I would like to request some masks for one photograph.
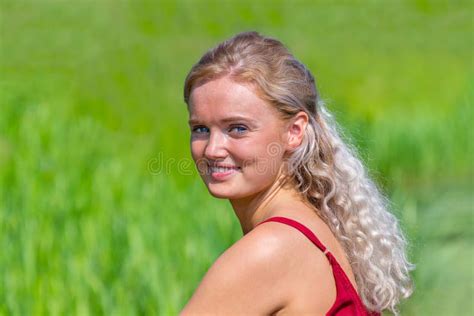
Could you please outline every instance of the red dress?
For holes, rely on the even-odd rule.
[[[336,299],[333,305],[326,314],[326,316],[380,316],[380,313],[367,311],[364,305],[349,279],[335,258],[319,240],[312,231],[302,224],[294,220],[285,217],[275,216],[277,217],[272,217],[258,224],[258,225],[271,221],[285,224],[294,227],[302,233],[326,255],[332,267],[337,291]]]

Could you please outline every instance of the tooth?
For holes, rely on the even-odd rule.
[[[233,167],[211,167],[211,170],[214,172],[225,172],[230,170],[234,170],[237,168]]]

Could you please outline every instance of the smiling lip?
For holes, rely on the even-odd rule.
[[[239,168],[236,166],[231,164],[225,163],[213,163],[209,162],[208,165],[210,167],[215,167],[232,168]]]
[[[239,167],[227,165],[212,165],[214,166],[209,166],[209,169],[211,177],[215,180],[224,180],[229,177],[238,172],[240,169]]]

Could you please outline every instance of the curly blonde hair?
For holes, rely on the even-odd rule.
[[[327,224],[345,249],[355,276],[360,296],[368,309],[374,311],[389,310],[398,315],[397,306],[401,300],[412,295],[412,283],[409,273],[414,267],[408,260],[406,254],[407,243],[400,229],[397,218],[388,211],[388,202],[368,175],[361,161],[357,158],[356,151],[344,142],[339,135],[337,126],[318,95],[314,78],[310,71],[292,55],[280,41],[263,36],[255,32],[244,32],[236,35],[206,52],[189,73],[185,81],[184,98],[187,105],[193,87],[223,76],[228,76],[237,82],[253,84],[259,96],[277,108],[283,119],[289,119],[301,111],[305,111],[309,117],[309,121],[302,144],[288,157],[288,174],[304,197],[314,206],[320,216]]]

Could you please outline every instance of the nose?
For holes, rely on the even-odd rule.
[[[209,136],[209,139],[204,152],[205,157],[211,160],[215,160],[219,159],[224,158],[227,156],[227,151],[225,147],[226,143],[226,139],[224,134],[217,132],[211,132]]]

